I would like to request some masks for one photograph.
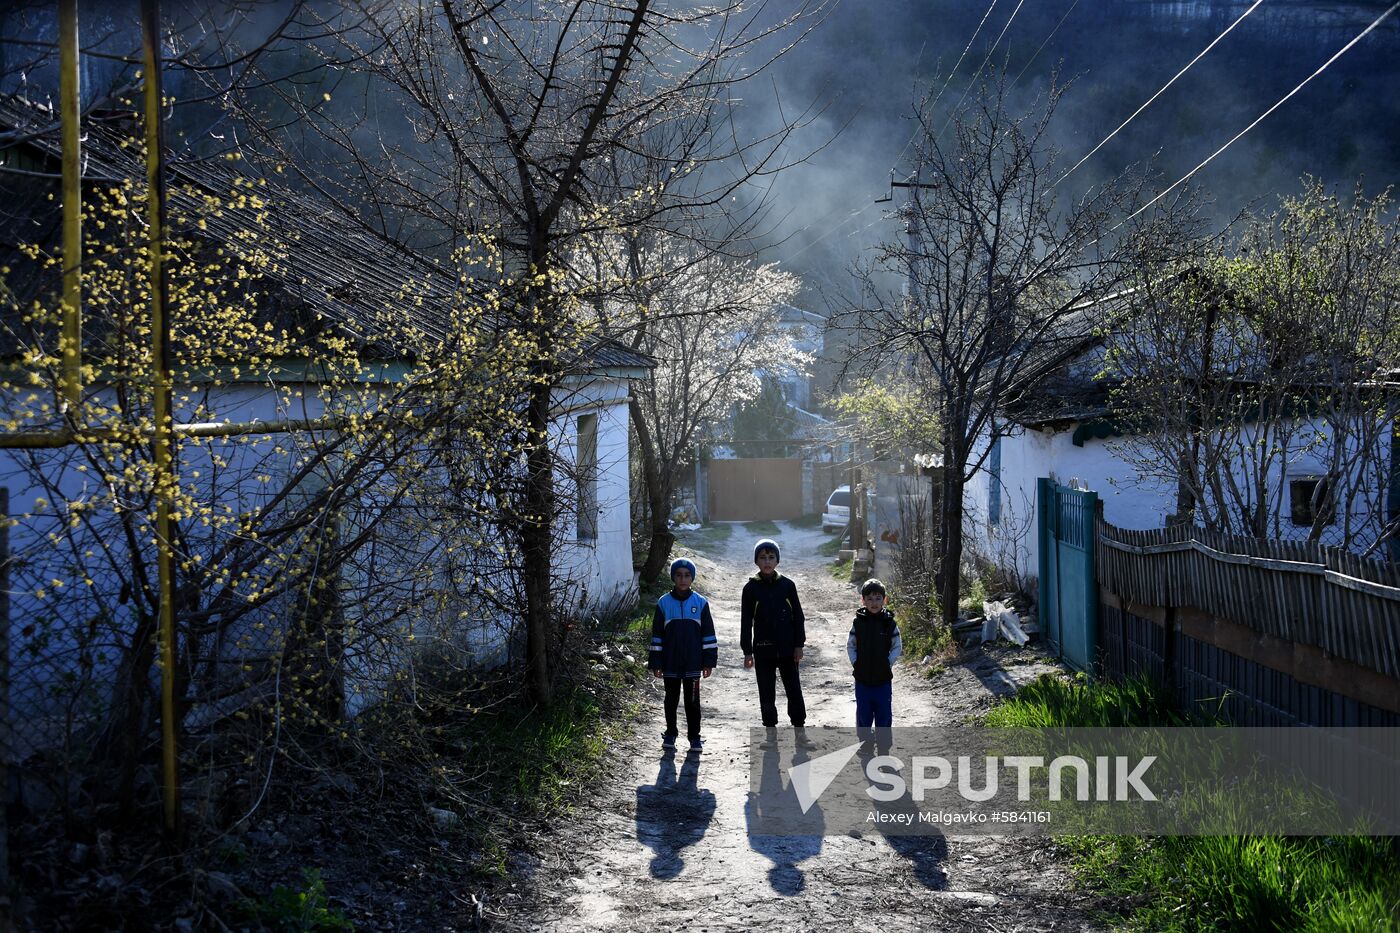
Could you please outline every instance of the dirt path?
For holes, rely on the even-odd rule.
[[[703,685],[705,752],[699,756],[664,756],[658,742],[663,723],[659,682],[631,737],[614,750],[613,780],[548,842],[542,855],[523,866],[515,904],[497,904],[496,930],[914,930],[1081,930],[1091,899],[1071,890],[1054,846],[1046,841],[979,837],[889,837],[878,835],[774,838],[749,834],[745,810],[749,789],[749,727],[759,723],[756,687],[738,649],[740,589],[752,571],[752,537],[737,525],[721,551],[697,555],[697,590],[710,599],[720,643],[720,667]],[[807,645],[801,671],[810,727],[852,724],[853,710],[845,637],[857,598],[853,587],[832,578],[816,547],[827,538],[817,530],[781,526],[782,571],[797,580],[807,617]],[[901,664],[894,685],[895,725],[957,723],[1052,666],[1029,651],[991,651],[930,679]]]

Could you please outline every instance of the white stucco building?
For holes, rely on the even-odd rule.
[[[983,466],[965,488],[965,512],[970,544],[982,555],[1029,586],[1038,571],[1036,480],[1042,476],[1097,493],[1107,522],[1128,529],[1161,528],[1176,510],[1177,486],[1158,478],[1144,478],[1134,460],[1134,436],[1111,417],[1108,387],[1095,377],[1103,370],[1104,339],[1086,335],[1069,353],[1060,355],[1033,376],[1020,404],[997,420],[1001,436],[992,441],[985,435],[979,452],[991,446]],[[1265,479],[1274,535],[1281,538],[1305,539],[1312,523],[1300,521],[1313,488],[1329,475],[1330,450],[1327,425],[1318,417],[1295,418],[1295,441],[1275,459]],[[1367,492],[1340,504],[1334,520],[1325,527],[1322,544],[1332,543],[1343,522],[1349,523],[1352,550],[1366,551],[1400,511],[1394,445],[1387,430],[1366,458],[1349,451],[1340,459],[1351,464],[1344,484]],[[1236,469],[1236,479],[1243,480],[1243,470]]]

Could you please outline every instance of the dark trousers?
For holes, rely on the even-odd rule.
[[[681,694],[684,688],[685,709],[687,724],[687,738],[692,741],[700,739],[701,708],[700,703],[700,680],[696,678],[676,678],[668,677],[664,679],[665,695],[666,734],[670,736],[678,735],[677,713]]]
[[[778,716],[776,705],[776,676],[780,672],[787,701],[788,716],[793,726],[800,727],[805,725],[805,707],[799,679],[798,664],[791,656],[781,660],[756,657],[754,662],[763,726],[777,726]]]
[[[892,723],[892,682],[887,682],[880,685],[870,685],[855,681],[856,723],[858,728],[879,727],[890,727]]]

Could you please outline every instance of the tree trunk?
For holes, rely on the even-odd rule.
[[[650,541],[641,572],[641,580],[645,583],[658,579],[669,556],[675,537],[670,531],[668,509],[673,482],[670,472],[662,468],[656,449],[654,439],[639,402],[634,396],[628,403],[641,454],[647,509],[647,526],[650,531]]]
[[[940,584],[940,598],[944,625],[951,631],[958,618],[958,604],[960,596],[960,571],[963,548],[963,493],[964,485],[961,466],[956,463],[945,463],[942,487],[941,558],[939,566]]]
[[[551,613],[552,518],[554,503],[548,429],[552,388],[547,380],[537,379],[531,387],[527,407],[527,420],[529,435],[525,492],[525,515],[522,524],[522,573],[525,593],[526,653],[526,682],[530,696],[538,705],[547,706],[552,700],[551,643],[550,631]]]

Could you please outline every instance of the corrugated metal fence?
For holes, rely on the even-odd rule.
[[[1366,560],[1342,550],[1304,543],[1247,538],[1182,527],[1138,531],[1119,528],[1097,520],[1098,668],[1111,678],[1145,672],[1166,686],[1184,708],[1203,709],[1241,725],[1400,726],[1400,565]]]

